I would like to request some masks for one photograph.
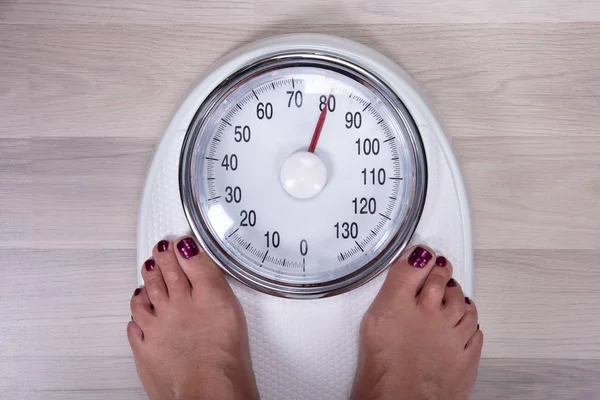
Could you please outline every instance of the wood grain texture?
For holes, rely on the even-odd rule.
[[[129,316],[128,301],[135,284],[135,231],[140,192],[155,144],[182,99],[208,66],[239,45],[271,35],[298,32],[318,32],[343,36],[371,46],[402,65],[422,86],[447,127],[466,178],[473,214],[476,254],[476,299],[486,342],[474,399],[600,399],[600,273],[600,207],[600,3],[594,0],[422,1],[349,0],[342,3],[326,0],[130,1],[126,2],[8,0],[0,3],[0,249],[4,257],[0,287],[0,399],[143,399],[124,332]]]
[[[236,25],[235,32],[227,31],[221,26],[172,25],[168,26],[123,25],[0,25],[0,36],[7,38],[0,46],[3,61],[0,65],[0,91],[3,95],[3,123],[0,127],[0,137],[71,136],[158,137],[188,90],[192,87],[206,67],[241,44],[271,35],[307,31],[341,35],[372,46],[399,63],[418,81],[430,98],[453,137],[524,136],[575,136],[596,135],[600,122],[600,67],[600,55],[597,49],[600,36],[600,23],[591,24],[411,25],[358,26],[352,25]]]
[[[600,209],[597,204],[600,197],[600,134],[568,138],[558,133],[542,137],[487,137],[455,139],[454,143],[467,181],[474,224],[476,249],[533,249],[553,251],[559,249],[600,249]]]
[[[484,357],[499,358],[559,358],[600,359],[600,293],[597,289],[600,284],[600,276],[595,266],[600,264],[600,250],[524,250],[476,250],[475,298],[478,308],[481,326],[485,336]]]
[[[550,359],[546,360],[510,359],[483,359],[480,364],[478,379],[471,400],[499,400],[596,400],[600,399],[600,383],[598,376],[600,365],[600,361],[564,360]]]
[[[126,7],[120,2],[100,2],[89,0],[42,1],[38,0],[5,0],[2,5],[3,14],[1,21],[6,24],[22,23],[35,24],[47,23],[54,24],[91,24],[117,23],[129,25],[133,22],[139,24],[163,24],[184,23],[205,24],[243,22],[263,23],[269,21],[312,21],[324,24],[362,24],[367,25],[421,23],[565,22],[600,21],[600,5],[594,0],[573,1],[567,0],[532,0],[525,2],[517,0],[494,1],[476,0],[466,2],[459,0],[445,0],[426,2],[411,0],[400,2],[381,0],[347,0],[342,3],[330,0],[305,0],[301,2],[293,0],[233,0],[227,1],[209,0],[195,1],[175,0],[167,3],[155,0],[146,1],[138,0],[128,1]]]

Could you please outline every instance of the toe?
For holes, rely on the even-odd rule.
[[[424,283],[418,298],[418,303],[430,309],[441,309],[446,291],[446,287],[452,276],[453,269],[452,264],[442,257],[438,257],[436,260],[436,266],[432,268]]]
[[[142,330],[135,321],[129,321],[127,328],[127,336],[131,347],[134,352],[140,347],[144,339],[144,335]]]
[[[484,339],[483,332],[479,329],[477,329],[468,341],[465,347],[465,351],[471,355],[475,359],[479,359],[482,350]]]
[[[142,287],[143,288],[136,288],[134,292],[130,302],[130,306],[132,317],[138,326],[142,327],[146,327],[154,315],[152,308],[152,305],[150,301],[146,290]]]
[[[456,280],[452,278],[446,283],[445,293],[443,299],[443,309],[449,325],[453,327],[459,323],[466,313],[466,301],[461,287]]]
[[[160,307],[168,301],[168,291],[160,269],[154,259],[148,259],[144,264],[142,268],[142,276],[147,294],[151,303],[153,304],[155,308]]]
[[[464,340],[466,344],[478,330],[478,312],[474,302],[470,298],[465,297],[465,313],[461,320],[456,326]]]
[[[181,267],[191,284],[193,289],[204,288],[211,286],[223,287],[223,285],[229,287],[222,272],[219,268],[200,248],[194,239],[190,237],[182,237],[176,243],[177,250],[175,253],[178,261]]]
[[[390,269],[380,292],[380,297],[385,298],[388,294],[391,296],[397,296],[414,301],[417,295],[435,264],[435,254],[432,249],[422,245],[418,245],[408,250],[394,263]]]
[[[175,254],[172,243],[165,240],[158,243],[154,248],[153,253],[153,258],[159,266],[161,273],[167,288],[168,292],[170,298],[175,298],[183,296],[189,296],[191,288],[188,278],[182,269]]]

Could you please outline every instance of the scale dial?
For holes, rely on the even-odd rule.
[[[386,267],[406,245],[417,224],[425,199],[426,171],[423,149],[418,131],[410,115],[399,99],[385,84],[367,71],[348,61],[324,55],[290,54],[262,60],[225,80],[201,106],[187,133],[181,159],[180,184],[183,203],[190,225],[206,250],[223,269],[246,284],[268,293],[289,297],[318,297],[338,293],[366,282]]]

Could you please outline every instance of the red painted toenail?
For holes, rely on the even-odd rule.
[[[467,297],[465,297],[465,303],[470,305],[471,303],[470,299]]]
[[[457,282],[452,278],[448,281],[447,286],[448,287],[455,287],[457,286]]]
[[[447,259],[445,257],[441,256],[438,256],[436,260],[436,265],[441,267],[445,267],[447,264]]]
[[[424,268],[427,263],[431,260],[432,254],[425,249],[421,247],[416,247],[409,257],[408,261],[410,265],[416,268]]]
[[[152,259],[148,259],[145,263],[144,265],[146,270],[148,271],[152,271],[154,269],[155,265],[155,261]]]
[[[140,294],[141,292],[141,288],[136,288],[134,291],[134,296],[136,296]]]
[[[168,250],[169,242],[165,240],[162,240],[158,242],[157,246],[158,252],[163,252]]]
[[[193,239],[189,237],[183,239],[178,242],[177,247],[180,253],[184,258],[189,259],[199,254],[199,250],[198,247]]]

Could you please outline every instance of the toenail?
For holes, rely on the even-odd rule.
[[[471,303],[470,299],[467,297],[465,297],[465,303],[470,305]]]
[[[416,268],[424,268],[427,263],[431,260],[432,254],[425,249],[421,247],[416,247],[411,254],[408,260],[410,265]]]
[[[447,264],[447,259],[445,257],[441,256],[438,256],[436,260],[436,265],[441,267],[445,267]]]
[[[179,251],[184,258],[189,259],[199,254],[199,250],[198,247],[193,239],[189,237],[186,237],[178,242],[177,247]]]
[[[155,261],[152,259],[148,259],[145,263],[145,269],[148,271],[152,271],[154,269],[155,265]]]
[[[169,242],[165,240],[162,240],[158,242],[157,246],[158,252],[163,252],[168,250]]]
[[[136,288],[134,291],[134,296],[136,296],[140,294],[141,292],[141,288]]]
[[[457,282],[452,278],[448,281],[447,286],[448,287],[453,287],[457,286]]]

